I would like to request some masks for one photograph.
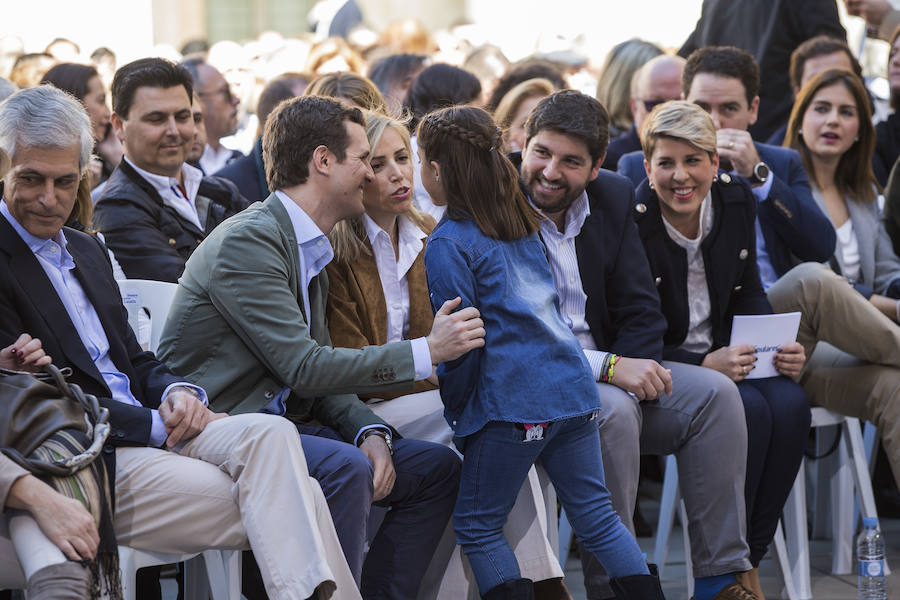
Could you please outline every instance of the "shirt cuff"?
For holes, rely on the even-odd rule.
[[[150,446],[155,447],[159,447],[163,446],[168,436],[166,432],[165,425],[157,409],[151,409],[151,420],[152,420],[150,436]]]
[[[774,174],[770,173],[770,175],[765,182],[761,185],[757,187],[751,187],[752,192],[756,198],[759,203],[767,199],[771,191],[773,184],[774,178]]]
[[[380,424],[373,424],[362,427],[358,432],[354,439],[354,445],[358,447],[363,441],[362,437],[365,432],[369,430],[376,429],[384,432],[391,436],[393,435],[390,429]]]
[[[426,379],[432,375],[433,371],[433,365],[430,352],[427,341],[425,337],[421,337],[410,341],[414,359],[415,379],[417,381]]]
[[[601,351],[584,349],[583,351],[590,366],[593,378],[595,382],[599,382],[602,374],[601,371],[604,360],[609,353]]]
[[[166,387],[162,395],[161,401],[164,401],[166,397],[174,387],[185,387],[194,390],[198,395],[198,399],[206,406],[208,406],[208,397],[204,389],[198,386],[185,382],[177,382]]]

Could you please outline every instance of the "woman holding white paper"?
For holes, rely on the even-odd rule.
[[[780,346],[773,363],[781,376],[762,379],[746,379],[757,361],[753,345],[729,345],[732,320],[735,314],[768,314],[772,312],[761,285],[756,260],[756,201],[745,181],[723,174],[717,177],[716,131],[711,117],[696,105],[684,102],[670,102],[654,108],[641,130],[647,180],[636,191],[635,217],[668,324],[663,358],[701,365],[721,372],[736,382],[744,405],[748,434],[748,453],[745,490],[748,542],[753,569],[742,577],[742,584],[763,599],[756,569],[773,537],[779,517],[800,466],[810,422],[809,404],[803,391],[790,377],[799,374],[805,360],[804,349],[797,342]]]

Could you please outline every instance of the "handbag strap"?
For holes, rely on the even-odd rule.
[[[47,461],[26,457],[13,448],[3,448],[3,453],[23,467],[34,473],[45,474],[64,477],[74,474],[95,460],[99,455],[110,433],[109,412],[107,408],[100,406],[96,396],[84,393],[78,385],[69,383],[65,377],[71,374],[70,368],[60,369],[51,364],[44,367],[44,373],[28,373],[44,382],[54,384],[63,397],[77,403],[85,410],[89,427],[88,435],[93,439],[90,446],[80,454],[51,461]],[[20,374],[20,372],[0,369],[0,374]]]

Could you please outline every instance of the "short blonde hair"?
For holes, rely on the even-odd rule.
[[[685,142],[707,153],[712,157],[716,155],[717,149],[716,129],[711,117],[701,108],[695,104],[684,101],[669,101],[654,107],[641,128],[640,137],[645,160],[650,161],[656,148],[657,143],[660,138],[669,138]]]
[[[357,260],[362,253],[371,254],[371,249],[366,245],[367,233],[361,216],[342,220],[337,223],[328,236],[334,252],[334,261],[339,262],[351,262]],[[373,153],[386,129],[392,129],[399,135],[407,150],[411,155],[410,135],[405,121],[392,118],[380,112],[370,111],[364,111],[367,138]],[[429,217],[413,205],[404,214],[410,221],[423,230],[427,229],[429,225]]]
[[[523,102],[531,98],[549,96],[556,91],[555,85],[546,78],[535,78],[519,83],[503,96],[494,112],[495,121],[503,133],[504,139],[504,144],[508,143],[506,136],[513,119]]]
[[[318,96],[349,100],[364,110],[375,111],[388,114],[387,105],[381,93],[372,81],[361,75],[351,72],[344,71],[324,74],[317,77],[311,82],[304,91],[303,96]]]

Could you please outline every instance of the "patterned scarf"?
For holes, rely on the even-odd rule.
[[[73,475],[66,477],[57,477],[48,475],[38,476],[46,483],[62,495],[78,500],[90,512],[98,526],[100,541],[96,559],[92,561],[84,559],[81,564],[90,569],[92,577],[92,600],[98,599],[105,594],[112,600],[122,600],[122,591],[119,575],[118,552],[112,518],[112,499],[106,469],[103,459],[99,457],[90,464]],[[90,438],[79,430],[61,430],[52,435],[29,457],[49,462],[82,454],[91,444]]]

